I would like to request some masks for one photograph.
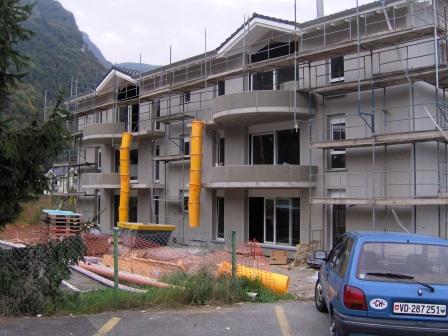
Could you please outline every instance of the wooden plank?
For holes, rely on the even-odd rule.
[[[275,250],[271,252],[271,254],[269,262],[270,265],[286,265],[288,262],[288,255],[287,251],[283,250]]]

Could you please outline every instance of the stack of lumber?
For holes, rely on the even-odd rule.
[[[83,215],[69,211],[55,210],[43,209],[41,216],[41,231],[43,238],[52,239],[57,239],[62,237],[71,236],[79,233],[84,225],[84,219]]]
[[[298,266],[305,263],[308,253],[315,251],[318,247],[319,245],[319,241],[313,240],[312,241],[301,243],[296,246],[297,247],[296,258],[295,256],[294,266]]]

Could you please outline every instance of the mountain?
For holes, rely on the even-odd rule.
[[[30,65],[27,75],[11,98],[11,102],[5,111],[0,111],[5,115],[14,117],[19,124],[28,122],[34,113],[43,113],[44,92],[47,91],[47,98],[48,106],[52,106],[56,101],[58,89],[62,88],[66,94],[70,94],[70,85],[72,77],[77,79],[81,90],[85,90],[93,88],[106,72],[106,66],[92,51],[92,46],[88,45],[78,27],[72,13],[63,8],[61,4],[54,0],[22,0],[22,3],[31,3],[35,4],[30,18],[23,25],[34,33],[30,40],[19,43],[16,49],[30,58]]]
[[[104,67],[108,69],[112,66],[112,63],[107,60],[104,56],[101,51],[91,40],[88,34],[84,32],[81,32],[85,46],[86,47],[90,50],[101,63]]]
[[[21,42],[17,46],[17,50],[30,58],[30,65],[27,71],[28,73],[15,91],[10,97],[10,103],[0,113],[8,117],[13,117],[16,121],[16,125],[26,125],[37,114],[42,119],[45,92],[47,92],[47,106],[51,108],[56,101],[58,89],[63,88],[66,96],[70,95],[71,83],[78,82],[78,92],[83,92],[94,88],[112,65],[104,56],[99,48],[92,42],[87,33],[80,31],[77,25],[73,14],[67,10],[56,0],[22,0],[23,4],[35,3],[32,14],[23,25],[34,33],[30,40]],[[145,72],[158,67],[154,65],[126,62],[117,64],[118,67]]]

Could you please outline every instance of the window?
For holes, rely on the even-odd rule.
[[[294,42],[269,42],[268,45],[262,48],[255,52],[251,56],[251,62],[254,63],[273,58],[284,56],[295,52]]]
[[[275,198],[249,197],[249,235],[251,240],[254,239],[261,242],[269,244],[294,246],[300,242],[300,198]]]
[[[216,199],[216,239],[224,239],[224,197],[217,196]]]
[[[186,103],[190,102],[191,100],[191,92],[189,91],[185,91],[183,94],[183,102]]]
[[[160,118],[160,100],[156,100],[152,101],[152,111],[153,117],[157,119],[159,116]],[[161,122],[157,121],[155,123],[155,131],[160,130],[160,123]]]
[[[331,213],[332,219],[333,241],[334,242],[338,240],[346,231],[346,206],[344,205],[332,205],[332,211],[331,209],[332,215]]]
[[[159,224],[160,205],[159,196],[154,196],[154,220],[155,224]]]
[[[134,180],[138,180],[138,149],[132,149],[130,152],[130,179],[136,181]]]
[[[98,192],[97,197],[97,209],[96,213],[97,217],[96,221],[97,225],[100,225],[100,221],[101,205],[101,196]]]
[[[161,182],[160,181],[160,161],[154,161],[154,181],[157,183]],[[161,156],[160,155],[160,147],[161,146],[157,145],[155,147],[155,157]]]
[[[299,133],[293,129],[288,130],[282,130],[277,132],[277,164],[289,164],[300,165],[300,138]]]
[[[272,133],[270,134],[252,135],[252,151],[251,155],[252,159],[252,164],[256,165],[257,164],[274,164],[274,136]]]
[[[225,164],[225,138],[223,137],[219,137],[217,147],[217,156],[216,165],[219,166],[224,166]]]
[[[346,137],[346,130],[345,117],[336,116],[329,119],[329,137],[331,141],[344,140]],[[332,169],[346,169],[346,150],[343,148],[339,148],[337,149],[330,149],[329,168]]]
[[[188,209],[189,195],[188,191],[183,190],[179,190],[179,193],[182,200],[182,208],[181,212],[188,212]]]
[[[342,56],[338,56],[340,57],[335,57],[331,59],[330,64],[330,81],[331,83],[344,81],[344,57]]]
[[[102,158],[101,147],[98,147],[97,150],[97,170],[101,172],[102,166]]]
[[[378,242],[367,242],[362,245],[358,262],[356,275],[358,279],[366,281],[377,281],[406,283],[412,280],[437,285],[448,285],[448,247],[441,245],[414,243]],[[410,276],[413,279],[396,279],[376,276],[369,273],[396,273]]]
[[[185,138],[187,139],[183,139],[182,142],[183,146],[182,144],[183,155],[190,155],[190,143],[189,138]]]
[[[225,81],[218,81],[217,88],[217,95],[220,96],[225,95]]]
[[[250,163],[255,165],[258,164],[289,164],[300,165],[300,133],[292,129],[290,130],[281,130],[274,133],[261,134],[251,135],[250,144]]]
[[[138,132],[139,128],[139,107],[138,103],[133,105],[129,107],[130,118],[131,122],[130,123],[129,128],[131,131],[132,132]]]
[[[257,73],[252,74],[251,79],[252,87],[252,91],[261,90],[273,90],[276,88],[275,84],[277,81],[277,72],[275,71],[267,71],[269,72]]]

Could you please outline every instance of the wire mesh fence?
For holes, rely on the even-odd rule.
[[[170,288],[179,284],[174,285],[171,279],[182,277],[190,277],[205,273],[217,282],[227,278],[226,282],[246,278],[257,281],[273,291],[283,295],[287,292],[289,277],[270,272],[269,263],[260,245],[256,242],[239,242],[235,232],[227,234],[217,241],[210,232],[142,231],[115,228],[113,235],[101,233],[95,230],[84,230],[56,235],[41,235],[39,241],[33,240],[16,243],[0,240],[0,315],[36,314],[57,308],[58,301],[64,293],[63,288],[78,292],[83,292],[82,285],[88,279],[98,284],[97,289],[108,287],[136,292],[146,291],[148,287]],[[42,226],[43,232],[48,232],[48,227]]]

